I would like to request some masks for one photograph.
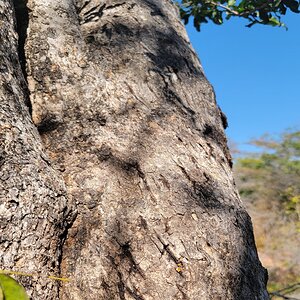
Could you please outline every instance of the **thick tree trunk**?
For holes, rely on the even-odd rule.
[[[38,131],[32,123],[28,109],[24,103],[28,103],[28,93],[19,61],[17,46],[17,35],[15,31],[15,24],[13,8],[11,1],[0,1],[0,141],[0,227],[1,231],[0,240],[0,269],[20,270],[32,273],[46,274],[51,273],[57,274],[60,269],[63,242],[70,222],[65,184],[60,173],[53,169],[48,158],[44,153]],[[36,282],[32,278],[21,277],[20,279],[28,287],[35,299],[50,299],[50,293],[54,299],[58,298],[58,283],[42,278]]]
[[[253,238],[251,222],[237,193],[232,176],[230,156],[226,144],[221,113],[216,104],[212,87],[206,80],[196,55],[192,50],[175,6],[168,0],[86,0],[28,0],[27,9],[21,0],[14,0],[18,19],[19,45],[18,58],[11,0],[3,0],[0,5],[0,22],[7,25],[1,28],[1,115],[1,206],[1,268],[42,273],[58,272],[72,281],[61,285],[58,293],[57,283],[45,278],[25,282],[35,299],[235,299],[269,299],[265,290],[266,274],[258,259]],[[33,121],[38,131],[32,125],[25,105],[26,87],[21,70],[21,64],[28,83]]]

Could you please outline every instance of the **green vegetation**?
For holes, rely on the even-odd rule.
[[[286,214],[294,214],[295,219],[299,218],[300,192],[300,131],[284,133],[279,139],[273,139],[267,136],[253,142],[257,146],[264,148],[264,152],[237,159],[237,169],[239,173],[239,178],[243,183],[240,188],[240,193],[243,194],[251,195],[253,201],[266,197],[272,202],[272,206],[275,206]]]
[[[24,288],[15,280],[8,275],[2,274],[0,274],[0,300],[29,300],[29,298],[26,293]]]
[[[25,290],[17,281],[13,279],[10,275],[18,276],[33,277],[41,277],[41,275],[37,274],[26,273],[17,271],[7,270],[0,270],[0,300],[29,300]],[[44,275],[44,279],[48,279],[55,280],[63,282],[68,282],[71,280],[67,278],[54,276]]]
[[[247,20],[248,24],[247,27],[251,27],[255,24],[261,24],[275,26],[285,26],[281,21],[281,16],[285,14],[289,10],[295,13],[299,13],[299,0],[244,0],[240,1],[234,0],[222,0],[218,1],[210,0],[183,0],[177,5],[179,5],[181,17],[186,25],[191,17],[193,17],[194,26],[199,32],[202,23],[206,23],[210,20],[216,24],[219,25],[223,23],[224,19],[228,20],[232,17],[239,17]]]
[[[289,131],[278,137],[265,136],[260,139],[252,142],[261,149],[261,152],[244,155],[236,159],[235,174],[236,172],[237,183],[241,196],[247,206],[253,220],[257,246],[259,253],[264,265],[268,268],[269,274],[269,290],[274,292],[285,288],[291,285],[300,293],[300,284],[292,285],[300,281],[300,268],[299,264],[300,256],[299,248],[300,232],[300,131]]]

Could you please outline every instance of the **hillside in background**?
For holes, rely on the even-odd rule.
[[[268,269],[269,275],[269,289],[270,293],[292,286],[291,288],[282,291],[281,294],[285,294],[286,299],[300,299],[300,253],[299,249],[300,241],[300,223],[299,219],[300,213],[300,131],[288,131],[280,136],[274,137],[267,135],[251,143],[261,148],[260,152],[249,154],[241,154],[236,158],[235,169],[237,184],[240,194],[245,203],[252,218],[257,245],[260,258],[264,266]],[[282,297],[277,297],[273,295],[272,299],[282,299]]]

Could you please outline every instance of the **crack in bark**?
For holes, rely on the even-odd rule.
[[[13,5],[14,5],[17,27],[16,29],[19,37],[18,42],[18,53],[21,66],[25,79],[27,78],[26,69],[26,61],[25,50],[24,48],[27,36],[27,30],[29,23],[29,15],[27,6],[27,0],[13,0]]]
[[[78,215],[77,212],[74,213],[71,211],[70,210],[67,216],[68,218],[69,216],[69,220],[65,220],[66,224],[64,229],[60,236],[59,236],[61,243],[59,246],[58,263],[58,268],[60,275],[62,271],[62,265],[64,253],[63,250],[65,243],[67,240],[68,235],[69,231],[72,227]],[[59,286],[58,291],[59,300],[60,299],[61,287],[62,286]]]
[[[195,183],[195,180],[192,179],[184,167],[180,165],[175,161],[173,160],[180,169],[185,176],[188,180],[189,181],[193,184]]]
[[[25,99],[25,103],[29,110],[30,116],[32,113],[32,105],[30,99],[30,93],[27,84],[26,58],[25,49],[25,45],[27,37],[27,31],[29,24],[29,10],[27,6],[27,0],[13,0],[13,4],[15,12],[16,24],[16,30],[18,34],[18,52],[19,60],[24,79],[25,82],[21,81],[24,92]]]

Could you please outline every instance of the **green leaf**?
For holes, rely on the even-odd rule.
[[[273,17],[269,19],[268,24],[272,26],[282,26],[283,25],[277,18]]]
[[[285,15],[287,10],[288,9],[295,13],[300,13],[299,7],[300,5],[300,0],[224,0],[214,1],[194,0],[172,0],[175,2],[179,3],[180,13],[181,17],[186,25],[191,17],[194,19],[194,25],[199,32],[202,24],[211,21],[219,25],[223,23],[223,19],[228,20],[232,17],[239,17],[248,20],[249,24],[246,27],[251,27],[256,24],[261,24],[288,28],[280,20],[281,15]]]
[[[229,7],[235,5],[236,1],[237,0],[229,0],[228,3],[228,5]]]
[[[0,300],[29,300],[29,298],[26,293],[25,289],[15,280],[9,276],[4,274],[0,274]]]

